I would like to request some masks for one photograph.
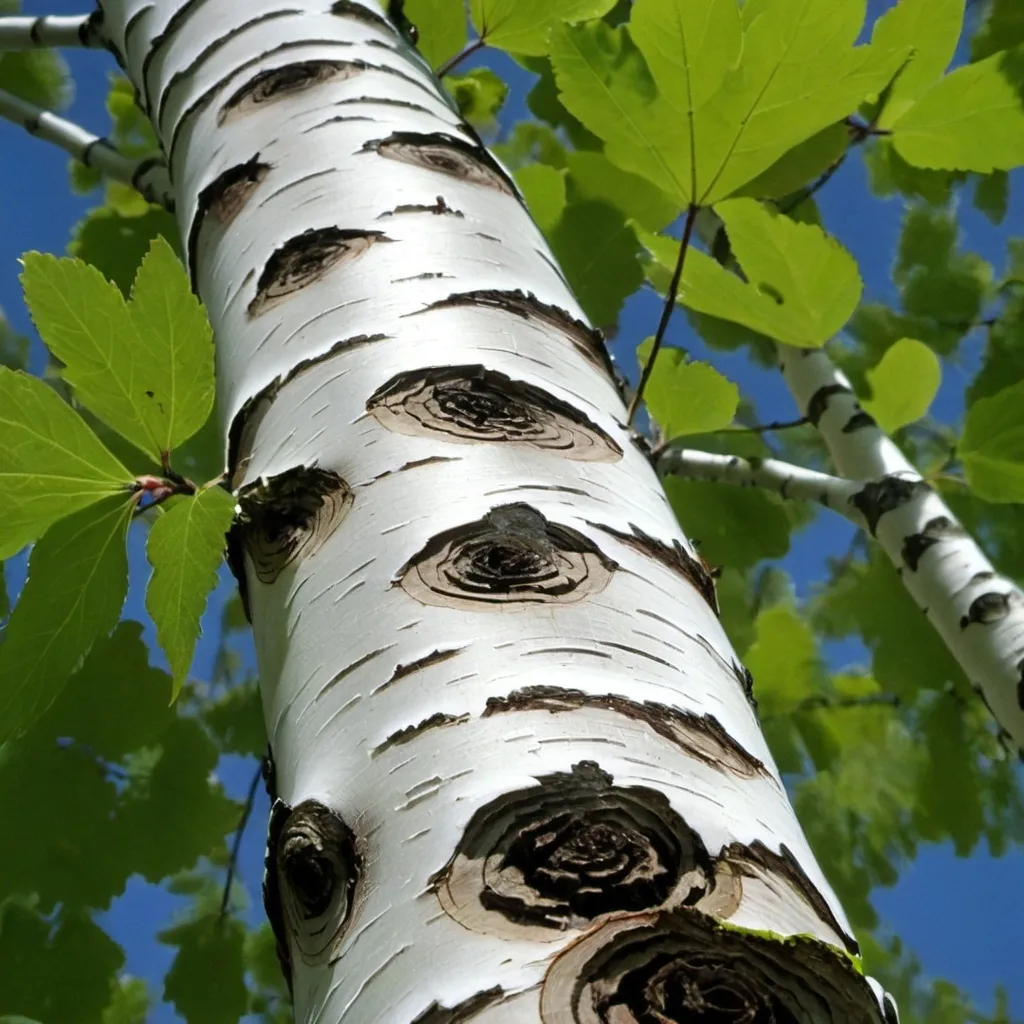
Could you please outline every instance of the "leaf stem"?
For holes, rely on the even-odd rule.
[[[691,202],[687,210],[678,256],[668,290],[666,294],[661,315],[648,359],[644,366],[637,389],[629,406],[627,418],[627,426],[631,425],[643,398],[643,392],[652,372],[659,351],[676,303],[687,252],[689,248],[699,207],[696,203]]]
[[[438,79],[442,79],[472,54],[483,48],[487,45],[482,37],[475,40],[467,46],[460,52],[441,65],[435,73]]]
[[[219,913],[219,920],[223,919],[227,912],[231,889],[236,873],[242,838],[248,821],[251,816],[258,786],[262,778],[262,764],[254,773],[251,780],[240,820],[234,834],[232,846]]]

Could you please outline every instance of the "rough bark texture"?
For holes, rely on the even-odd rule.
[[[220,407],[243,518],[235,537],[255,636],[277,797],[269,834],[266,900],[300,1021],[549,1023],[681,1021],[878,1022],[892,1007],[853,967],[851,931],[796,822],[747,696],[747,678],[717,620],[711,577],[679,528],[646,456],[632,441],[601,339],[590,329],[510,179],[453,110],[421,60],[372,5],[342,0],[108,0],[104,27],[154,123],[168,159],[190,271],[217,333]]]

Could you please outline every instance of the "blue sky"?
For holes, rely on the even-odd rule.
[[[959,860],[946,845],[926,847],[893,889],[877,891],[874,902],[884,920],[920,957],[928,974],[945,977],[966,989],[982,1007],[989,1007],[994,984],[1007,985],[1016,1017],[1024,1020],[1024,972],[1021,968],[1020,920],[1024,920],[1024,856],[1019,850],[995,861],[983,852]],[[17,258],[28,249],[62,253],[71,227],[95,200],[71,195],[67,185],[67,159],[62,153],[0,122],[0,305],[17,331],[33,334],[17,285]],[[902,207],[899,200],[879,201],[866,190],[861,160],[850,159],[819,199],[825,223],[856,256],[864,277],[866,299],[892,299],[888,270],[896,248]],[[104,920],[116,939],[126,948],[129,972],[147,978],[158,995],[173,951],[154,942],[153,931],[165,925],[180,901],[155,887],[134,882]],[[845,549],[850,530],[839,518],[823,518],[795,538],[785,564],[802,594],[822,573],[825,556]],[[68,57],[78,88],[69,116],[99,133],[108,126],[102,100],[113,61],[105,52],[69,53]],[[779,375],[754,368],[741,355],[733,358],[716,353],[713,361],[756,401],[761,420],[793,418],[795,411]],[[1024,175],[1016,172],[1010,212],[1002,228],[995,228],[973,209],[962,209],[963,245],[1002,267],[1008,225],[1024,225]],[[963,386],[978,364],[983,340],[979,334],[964,344],[962,367],[946,373],[937,408],[943,418],[957,418]],[[258,903],[266,806],[261,792],[244,849],[241,871],[250,895]],[[619,335],[621,346],[632,345],[652,332],[660,309],[653,295],[643,294],[629,301]],[[126,615],[142,619],[141,590],[146,575],[140,535],[132,543],[133,584]],[[219,771],[231,794],[243,797],[252,766],[229,758]],[[29,1],[25,13],[77,13],[85,8],[67,0]],[[700,355],[703,349],[678,316],[669,338]],[[197,673],[209,668],[212,646],[209,638],[201,645]],[[231,586],[225,581],[210,606],[214,617]],[[492,56],[481,60],[508,74],[512,63]],[[837,666],[851,657],[850,645],[831,651]],[[890,5],[889,0],[869,0],[871,18]],[[174,1020],[173,1011],[164,1006],[152,1020]],[[524,114],[521,104],[515,105],[503,122]]]

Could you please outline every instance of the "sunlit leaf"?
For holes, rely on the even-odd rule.
[[[968,409],[963,436],[957,449],[969,484],[978,497],[994,502],[1024,502],[1024,381],[1020,381],[988,397],[979,399]]]
[[[601,16],[614,5],[615,0],[468,0],[473,25],[479,36],[489,45],[520,54],[535,55],[548,53],[548,34],[553,26],[572,23]]]
[[[499,112],[508,94],[508,85],[492,71],[486,68],[477,68],[457,76],[447,76],[444,81],[446,87],[455,101],[463,118],[475,127],[484,130],[494,126]]]
[[[463,49],[467,40],[467,24],[464,0],[405,0],[404,14],[417,28],[417,48],[429,62],[432,68],[436,69]]]
[[[112,495],[128,490],[134,476],[111,455],[78,414],[41,380],[0,366],[0,506],[0,558],[6,558],[43,533],[54,521]]]
[[[914,339],[903,338],[889,348],[878,365],[866,373],[872,392],[871,397],[862,399],[861,403],[865,410],[873,416],[883,430],[890,433],[924,416],[938,391],[941,378],[941,365],[939,359],[929,347]]]
[[[217,569],[223,558],[225,536],[234,513],[234,502],[230,494],[219,487],[211,487],[192,497],[182,498],[152,525],[147,545],[147,557],[154,570],[146,592],[146,606],[157,628],[157,636],[171,666],[173,681],[172,697],[176,697],[191,665],[193,652],[200,633],[200,622],[209,594],[216,585]]]

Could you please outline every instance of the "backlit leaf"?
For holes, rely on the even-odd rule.
[[[861,399],[861,406],[873,416],[883,430],[890,433],[924,416],[935,397],[941,381],[941,365],[939,359],[929,347],[914,339],[903,338],[890,347],[876,367],[867,371],[867,378],[872,390],[872,397]]]
[[[127,591],[126,533],[134,503],[120,496],[78,511],[54,524],[35,546],[30,557],[28,580],[12,612],[0,654],[0,739],[20,734],[53,702],[98,637],[115,627]]]
[[[203,308],[191,292],[186,273],[167,241],[157,236],[138,270],[130,302],[126,304],[119,290],[95,268],[77,259],[62,259],[38,253],[25,254],[22,281],[34,321],[48,347],[65,365],[63,374],[86,406],[130,442],[157,460],[195,433],[205,423],[213,403],[213,339]]]
[[[464,0],[405,0],[404,13],[417,29],[417,48],[430,64],[435,69],[460,52],[467,43],[467,27]]]
[[[478,129],[485,130],[494,126],[499,112],[508,94],[508,85],[492,71],[486,68],[476,68],[464,74],[456,76],[448,76],[444,79],[445,85],[455,101],[463,118]]]
[[[107,497],[128,490],[134,478],[103,445],[78,414],[40,379],[0,366],[0,507],[0,559],[10,556],[41,535],[54,521]]]
[[[539,55],[547,53],[548,34],[553,26],[572,23],[602,16],[614,5],[615,0],[470,0],[470,15],[478,36],[489,45],[520,54]]]
[[[209,594],[216,585],[217,570],[222,561],[226,534],[234,512],[234,502],[229,493],[219,487],[210,487],[193,497],[182,498],[152,525],[147,545],[147,557],[154,570],[146,592],[146,606],[157,628],[157,636],[171,666],[173,681],[172,698],[176,696],[187,676],[196,642],[200,634],[200,622]]]

